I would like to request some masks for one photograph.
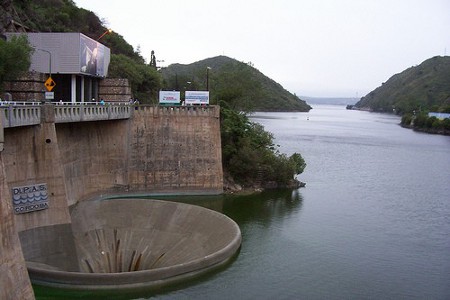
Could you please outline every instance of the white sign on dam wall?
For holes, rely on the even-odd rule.
[[[17,187],[13,187],[11,191],[12,193],[13,209],[15,214],[19,214],[31,212],[48,208],[48,192],[46,183]]]
[[[180,104],[180,92],[178,91],[160,91],[159,94],[159,103],[162,104]]]
[[[209,104],[209,91],[186,91],[185,94],[185,104],[188,105],[205,105]]]

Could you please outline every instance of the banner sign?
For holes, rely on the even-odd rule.
[[[159,103],[162,104],[180,104],[180,92],[178,91],[160,91],[159,94]]]
[[[185,94],[185,103],[186,105],[199,104],[209,104],[209,91],[186,91]]]
[[[107,75],[107,67],[105,70],[105,57],[106,47],[102,44],[84,35],[80,34],[80,72],[86,74],[95,76],[104,77]]]
[[[26,213],[39,210],[48,209],[48,195],[47,186],[46,182],[41,184],[29,185],[30,186],[13,187],[12,191],[13,209],[15,214],[19,214]]]

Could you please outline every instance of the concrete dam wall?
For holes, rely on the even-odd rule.
[[[222,172],[219,112],[219,107],[205,109],[194,108],[141,107],[134,111],[130,120],[98,122],[89,122],[58,124],[56,130],[67,189],[68,204],[71,205],[82,199],[112,194],[139,194],[165,192],[194,193],[221,193],[223,188],[223,177]]]
[[[3,149],[0,153],[1,232],[2,242],[0,246],[1,257],[0,290],[12,296],[30,300],[33,296],[24,262],[30,254],[37,258],[40,251],[54,251],[58,257],[58,243],[62,248],[71,246],[63,239],[55,239],[71,222],[70,207],[82,201],[117,195],[141,195],[153,193],[204,193],[217,194],[222,192],[223,184],[220,131],[219,107],[169,107],[139,106],[132,109],[130,117],[121,119],[83,122],[56,122],[51,106],[41,112],[41,122],[37,125],[2,128]],[[37,211],[22,214],[12,204],[15,200],[24,201],[22,197],[27,191],[44,196],[48,202]],[[41,249],[46,240],[50,241],[55,250]],[[23,253],[20,249],[19,239],[16,233],[21,237]],[[1,294],[0,299],[8,299],[6,295]],[[61,254],[59,260],[68,259]],[[22,289],[17,295],[12,291]],[[52,230],[40,230],[51,226]]]

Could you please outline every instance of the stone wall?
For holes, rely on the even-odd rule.
[[[132,97],[131,88],[129,84],[128,79],[116,78],[105,78],[99,82],[99,99],[103,98],[106,102],[128,102],[131,97]]]
[[[68,205],[74,204],[80,200],[118,192],[125,191],[128,185],[127,178],[127,159],[128,130],[130,121],[126,120],[121,120],[117,121],[105,121],[83,122],[56,124],[61,156],[61,164],[64,170],[64,174],[67,187],[67,197]]]
[[[4,83],[4,93],[7,93],[11,95],[11,99],[6,99],[6,100],[19,102],[24,101],[34,101],[39,102],[44,101],[46,89],[44,84],[48,77],[45,73],[29,72],[17,79],[12,81],[8,81]],[[131,88],[127,79],[117,78],[106,78],[99,81],[99,89],[98,93],[99,99],[102,98],[106,101],[113,102],[128,102],[132,96]],[[4,100],[5,96],[3,93],[0,97]]]
[[[215,107],[204,108],[198,107],[161,107],[147,106],[135,111],[130,132],[129,153],[129,182],[131,190],[143,191],[151,189],[184,191],[194,190],[221,193],[223,188],[223,179],[221,155],[219,108]]]
[[[80,200],[115,194],[140,194],[160,192],[172,193],[221,193],[223,189],[223,179],[221,160],[219,107],[199,108],[169,108],[150,106],[138,106],[133,112],[133,116],[128,120],[70,123],[56,125],[67,190],[68,206]]]
[[[4,88],[5,93],[9,93],[12,97],[12,101],[34,101],[39,102],[44,100],[45,90],[44,82],[46,81],[47,77],[45,74],[36,72],[29,72],[17,80],[11,81],[6,82]]]

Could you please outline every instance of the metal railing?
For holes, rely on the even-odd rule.
[[[84,121],[94,121],[109,120],[126,119],[130,118],[131,114],[131,109],[130,105],[126,104],[112,104],[108,103],[103,105],[98,103],[83,103],[72,105],[62,103],[55,105],[55,123],[83,122]]]
[[[7,107],[3,102],[0,107],[0,118],[4,129],[5,128],[14,127],[35,125],[40,124],[41,120],[41,110],[39,105],[21,105],[7,104]]]
[[[132,109],[129,104],[115,103],[114,104],[108,103],[103,105],[99,103],[90,103],[86,102],[74,103],[66,103],[60,102],[54,105],[55,123],[66,123],[73,122],[94,121],[109,120],[126,119],[130,118]],[[2,102],[0,105],[0,118],[4,129],[5,128],[36,125],[41,123],[41,111],[42,105],[38,102]]]
[[[79,102],[75,103],[69,102],[58,102],[56,103],[50,103],[53,107],[55,123],[64,123],[109,120],[129,119],[133,113],[145,112],[149,113],[155,117],[166,115],[203,116],[208,116],[219,117],[219,109],[215,106],[166,106],[144,105],[136,105],[127,103],[108,103],[102,104],[99,102]],[[42,122],[42,111],[43,105],[50,105],[37,102],[0,102],[0,117],[3,128],[37,125]]]

